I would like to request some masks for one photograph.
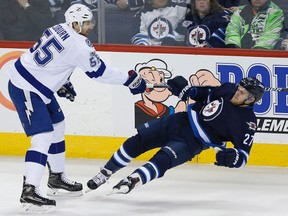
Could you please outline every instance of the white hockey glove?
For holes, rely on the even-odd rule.
[[[128,73],[129,76],[127,80],[123,85],[129,87],[130,91],[133,95],[137,94],[142,93],[146,90],[146,82],[136,71],[132,70],[131,69]]]

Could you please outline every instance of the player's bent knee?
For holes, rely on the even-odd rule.
[[[54,124],[53,125],[54,130],[53,133],[53,138],[52,142],[55,143],[59,142],[64,140],[65,124],[65,121],[64,120],[58,123]]]
[[[158,178],[162,177],[168,169],[170,169],[172,165],[172,155],[162,149],[160,149],[149,161],[153,164],[158,168]]]
[[[138,157],[138,156],[146,151],[146,149],[144,147],[143,141],[140,135],[139,134],[135,134],[137,135],[131,137],[128,139],[123,143],[123,147],[127,153],[130,157],[134,158]]]
[[[160,149],[167,154],[171,162],[171,167],[169,168],[175,167],[186,162],[192,158],[191,154],[187,146],[185,145],[176,145],[178,144],[170,146],[165,146]]]

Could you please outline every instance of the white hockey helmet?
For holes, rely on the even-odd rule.
[[[77,22],[81,29],[84,21],[90,21],[94,22],[93,15],[90,9],[86,6],[82,4],[77,3],[70,6],[65,13],[65,20],[68,25],[73,28],[72,24],[73,22]]]

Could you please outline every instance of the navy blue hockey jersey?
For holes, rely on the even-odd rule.
[[[244,166],[248,160],[248,158],[252,145],[257,124],[256,117],[253,110],[253,106],[245,107],[234,106],[230,101],[236,89],[236,84],[230,83],[226,83],[218,87],[197,88],[196,95],[189,96],[197,102],[193,105],[190,105],[187,110],[191,127],[197,138],[201,140],[203,144],[210,147],[223,146],[223,142],[231,141],[238,151],[244,155],[245,160],[243,163]]]
[[[190,13],[186,15],[185,20],[182,25],[183,27],[187,29],[186,38],[185,36],[186,45],[191,46],[197,47],[203,43],[207,43],[209,47],[220,48],[225,47],[225,34],[226,28],[230,20],[231,12],[227,10],[222,11],[224,12],[219,12],[212,14],[207,14],[205,17],[201,18],[196,13],[194,16]]]

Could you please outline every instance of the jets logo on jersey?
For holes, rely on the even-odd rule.
[[[162,39],[166,37],[169,34],[171,27],[170,28],[171,25],[167,19],[163,18],[157,18],[153,20],[150,26],[150,28],[148,28],[149,34],[152,38],[158,39]]]
[[[200,26],[196,26],[189,31],[189,45],[196,46],[203,43],[206,40],[210,38],[210,32],[209,28],[205,25],[198,25]]]
[[[245,122],[248,124],[249,128],[247,129],[251,130],[256,131],[257,125],[253,122]]]
[[[202,110],[203,119],[204,121],[208,121],[212,120],[218,116],[221,112],[223,108],[223,98],[219,99],[221,100],[216,100],[211,102],[205,106]]]

